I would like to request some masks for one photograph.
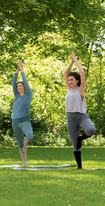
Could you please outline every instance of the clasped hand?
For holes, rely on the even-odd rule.
[[[23,67],[22,60],[19,60],[18,65],[18,73],[20,69],[21,72],[23,72]]]

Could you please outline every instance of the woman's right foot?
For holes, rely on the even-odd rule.
[[[28,165],[27,164],[23,164],[23,167],[28,167]]]
[[[84,169],[82,167],[78,167],[77,169]]]
[[[79,149],[81,148],[82,144],[82,140],[81,136],[78,136],[78,138],[76,148]]]
[[[26,152],[27,148],[27,140],[23,140],[23,146],[22,151],[25,152]]]

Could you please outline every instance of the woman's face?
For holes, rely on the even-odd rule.
[[[74,76],[69,76],[68,79],[69,84],[70,88],[74,88],[74,89],[79,85],[77,85],[79,80],[76,80]]]
[[[23,84],[22,83],[18,83],[17,86],[18,94],[19,92],[21,96],[22,95],[25,93],[25,89]]]

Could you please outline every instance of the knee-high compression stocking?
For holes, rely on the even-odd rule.
[[[79,149],[81,148],[82,144],[82,140],[89,138],[91,136],[87,136],[85,133],[81,136],[78,136],[78,138],[76,148]]]
[[[81,151],[74,151],[74,155],[78,166],[78,169],[82,169],[81,156]]]

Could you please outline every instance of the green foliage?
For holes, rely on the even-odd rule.
[[[87,83],[86,99],[87,103],[87,112],[96,126],[96,136],[100,134],[105,135],[105,126],[104,122],[105,116],[105,97],[104,93],[105,89],[105,50],[104,43],[105,45],[104,27],[105,23],[104,21],[105,7],[100,0],[95,1],[85,0],[74,1],[68,0],[51,1],[25,0],[14,1],[6,0],[8,1],[1,0],[0,4],[1,4],[0,10],[1,22],[0,29],[1,33],[0,40],[1,49],[0,82],[0,123],[1,141],[7,141],[5,136],[9,136],[14,139],[11,127],[11,123],[13,100],[14,99],[11,85],[13,76],[17,68],[17,63],[20,58],[23,60],[24,66],[24,70],[32,90],[33,94],[33,98],[31,108],[31,119],[34,131],[34,138],[32,142],[33,145],[63,145],[72,144],[68,137],[66,124],[65,101],[66,89],[64,79],[64,73],[65,69],[70,62],[70,53],[74,50],[79,59],[80,62],[85,68]],[[10,140],[10,141],[12,145],[12,140]]]

